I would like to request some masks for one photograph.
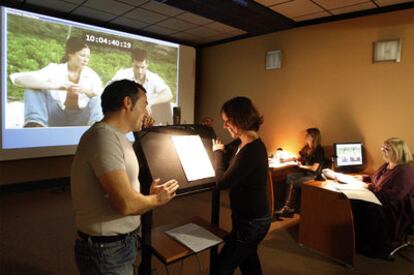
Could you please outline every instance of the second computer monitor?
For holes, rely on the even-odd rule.
[[[364,157],[363,146],[361,142],[342,142],[340,143],[335,143],[334,146],[335,165],[336,169],[341,170],[351,170],[356,171],[361,170],[364,164]]]

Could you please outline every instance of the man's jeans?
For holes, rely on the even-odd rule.
[[[62,110],[58,103],[50,94],[47,90],[36,90],[26,89],[24,95],[24,124],[32,123],[36,123],[46,127],[73,126],[87,126],[101,120],[103,116],[100,104],[100,96],[91,97],[88,104],[85,108],[77,110]]]
[[[123,240],[107,243],[95,243],[89,239],[87,240],[83,240],[77,239],[75,243],[75,257],[77,265],[81,275],[115,274],[120,275],[134,275],[134,264],[136,259],[137,249],[137,238],[136,234],[127,235]]]

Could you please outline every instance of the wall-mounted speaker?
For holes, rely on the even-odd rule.
[[[266,70],[275,69],[280,69],[281,67],[281,51],[279,50],[274,50],[272,51],[268,51],[266,54],[266,62],[265,66]]]

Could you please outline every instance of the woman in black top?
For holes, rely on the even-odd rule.
[[[320,167],[323,163],[325,158],[324,154],[324,150],[321,145],[321,137],[320,132],[318,128],[309,128],[306,130],[306,134],[305,138],[306,142],[305,146],[301,149],[299,153],[300,157],[296,159],[299,163],[297,172],[292,173],[288,175],[286,180],[287,184],[286,198],[285,203],[281,210],[277,211],[276,210],[276,214],[281,216],[286,217],[292,216],[295,211],[294,207],[295,203],[295,198],[296,190],[301,188],[302,183],[316,178],[316,172]]]
[[[225,244],[219,255],[218,266],[219,274],[233,274],[236,268],[240,267],[242,273],[251,275],[262,274],[260,263],[257,252],[257,246],[264,238],[270,226],[270,219],[267,195],[268,160],[266,149],[257,132],[263,120],[250,100],[245,97],[235,97],[224,104],[221,110],[221,115],[226,129],[234,140],[231,144],[224,146],[219,140],[213,140],[214,164],[216,175],[217,189],[229,189],[230,205],[232,212],[232,230],[226,239]]]

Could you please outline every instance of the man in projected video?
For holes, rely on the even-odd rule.
[[[45,67],[37,71],[16,73],[9,75],[12,83],[25,88],[24,97],[24,127],[48,127],[71,126],[86,126],[98,121],[102,118],[99,95],[102,93],[102,85],[101,80],[97,73],[87,66],[89,62],[90,54],[90,49],[88,45],[80,39],[75,37],[72,37],[67,40],[64,55],[59,64],[55,63],[51,63]]]
[[[173,96],[171,90],[162,78],[157,74],[148,70],[149,63],[147,57],[147,51],[137,48],[131,51],[131,58],[132,64],[131,68],[122,69],[118,70],[112,79],[112,81],[123,79],[129,79],[143,85],[147,92],[148,102],[148,110],[151,116],[159,123],[164,123],[171,120],[172,117],[170,105],[169,103]]]
[[[146,112],[147,100],[144,88],[138,83],[128,80],[121,80],[110,83],[105,89],[101,97],[104,119],[96,123],[83,134],[79,144],[72,164],[71,179],[72,200],[75,212],[78,237],[75,243],[75,255],[80,274],[133,274],[133,265],[136,259],[137,245],[137,230],[140,225],[140,215],[156,207],[166,204],[175,196],[178,185],[177,180],[170,180],[160,185],[159,179],[154,180],[150,188],[150,195],[144,195],[140,192],[139,171],[139,164],[131,143],[126,136],[128,132],[141,130]]]

